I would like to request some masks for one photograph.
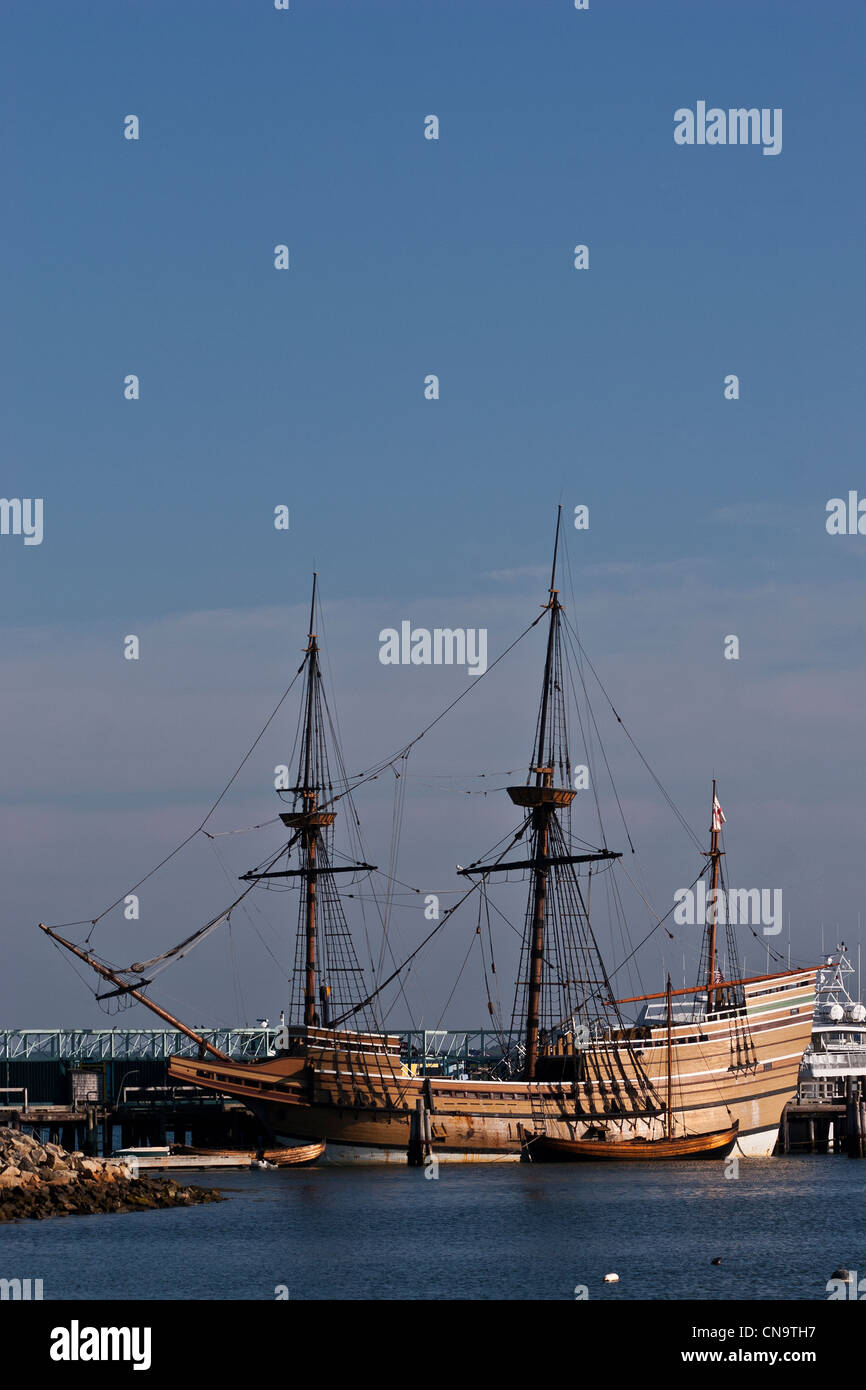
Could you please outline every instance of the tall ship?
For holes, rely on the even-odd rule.
[[[466,890],[414,951],[384,979],[367,977],[359,964],[340,885],[376,871],[364,858],[339,851],[336,836],[341,810],[352,829],[357,819],[353,794],[362,780],[347,777],[325,691],[316,621],[315,579],[307,645],[299,674],[303,687],[288,808],[279,813],[285,834],[278,850],[244,875],[242,893],[226,911],[162,955],[121,968],[43,925],[49,936],[95,970],[104,998],[142,1003],[201,1043],[199,1057],[172,1057],[168,1070],[177,1083],[236,1098],[253,1111],[277,1145],[326,1143],[326,1162],[512,1161],[526,1156],[536,1141],[596,1143],[614,1157],[617,1145],[652,1145],[709,1148],[714,1136],[729,1135],[742,1156],[772,1154],[784,1105],[796,1093],[799,1068],[812,1031],[816,968],[790,968],[743,979],[734,932],[717,909],[725,888],[721,809],[713,787],[710,839],[696,866],[708,902],[698,978],[693,985],[619,997],[613,982],[624,964],[606,965],[593,923],[595,899],[611,893],[605,878],[620,866],[622,852],[578,835],[569,715],[584,675],[583,650],[556,588],[561,508],[546,603],[521,637],[536,629],[544,633],[540,695],[525,780],[505,789],[515,816],[512,831],[488,854],[459,869]],[[526,882],[526,895],[509,1023],[488,992],[487,1009],[502,1035],[502,1060],[482,1077],[420,1075],[380,1021],[383,990],[404,980],[406,969],[463,904],[489,925],[490,892],[503,875]],[[234,1061],[156,1003],[147,992],[156,975],[210,934],[248,893],[275,882],[297,889],[298,915],[291,1006],[276,1055],[260,1061]]]

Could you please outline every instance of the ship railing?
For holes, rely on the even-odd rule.
[[[808,1056],[808,1061],[811,1068],[816,1072],[838,1068],[843,1068],[847,1070],[866,1070],[866,1048],[855,1048],[832,1051],[826,1050],[809,1051]]]
[[[842,1076],[823,1080],[803,1080],[799,1083],[797,1093],[797,1102],[802,1103],[827,1102],[844,1099],[845,1095],[845,1080]]]

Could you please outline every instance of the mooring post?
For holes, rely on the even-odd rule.
[[[97,1114],[95,1105],[88,1104],[86,1111],[86,1128],[85,1151],[89,1156],[96,1156],[98,1152],[98,1143]]]
[[[407,1161],[409,1166],[423,1166],[423,1101],[419,1098],[416,1102],[415,1111],[410,1114],[409,1140],[407,1154]]]
[[[859,1089],[853,1077],[847,1077],[846,1082],[846,1151],[849,1158],[861,1158],[863,1153],[863,1138],[861,1124],[861,1115]]]

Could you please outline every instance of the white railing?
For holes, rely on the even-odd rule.
[[[0,1087],[0,1095],[19,1094],[23,1095],[23,1104],[22,1109],[25,1114],[28,1107],[28,1089],[24,1087]]]

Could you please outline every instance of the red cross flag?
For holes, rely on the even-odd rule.
[[[720,831],[722,826],[725,822],[725,817],[717,796],[714,796],[712,819],[712,831]]]

